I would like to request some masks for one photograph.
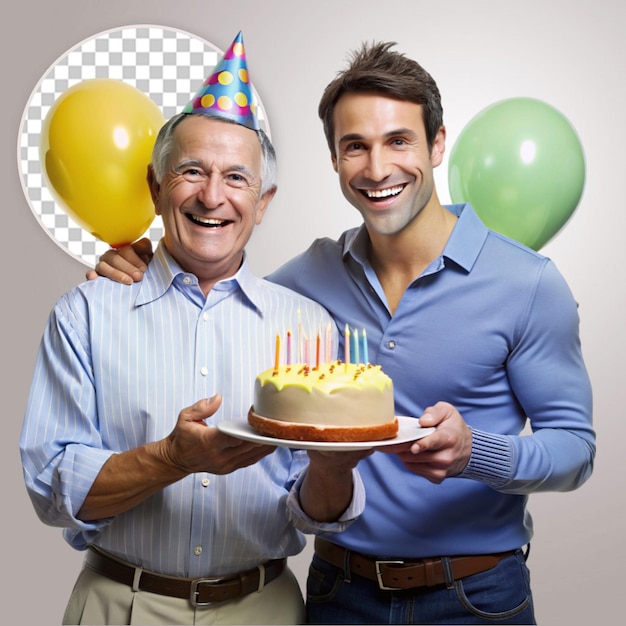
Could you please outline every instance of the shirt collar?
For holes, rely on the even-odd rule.
[[[446,209],[457,216],[458,220],[444,249],[442,256],[452,261],[469,272],[473,266],[488,234],[488,230],[469,203],[444,205]],[[343,249],[343,257],[350,255],[363,266],[369,265],[368,258],[369,237],[365,226],[361,224],[361,227],[349,230],[344,234]]]
[[[161,297],[173,286],[184,289],[188,286],[184,283],[189,282],[189,290],[197,287],[197,278],[192,274],[184,271],[166,249],[164,242],[160,241],[143,279],[136,301],[137,306],[150,303]],[[252,273],[245,251],[243,261],[238,271],[231,277],[218,281],[212,291],[230,294],[240,289],[250,305],[262,316],[259,279]]]
[[[487,237],[488,230],[469,203],[460,204],[447,205],[444,207],[457,216],[458,220],[443,251],[443,256],[469,272],[475,263]]]

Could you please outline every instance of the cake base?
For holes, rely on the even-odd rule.
[[[319,426],[312,424],[304,424],[292,423],[263,417],[256,414],[252,407],[248,414],[248,423],[259,432],[264,435],[281,439],[300,441],[345,442],[374,441],[390,439],[396,436],[398,431],[398,421],[396,417],[393,422],[377,425],[343,427],[335,426]]]

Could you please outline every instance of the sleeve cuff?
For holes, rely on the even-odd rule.
[[[299,496],[301,486],[306,470],[300,474],[289,493],[287,500],[287,509],[289,518],[294,527],[307,534],[316,534],[324,532],[334,533],[343,531],[362,514],[365,506],[365,489],[359,473],[355,467],[352,471],[354,485],[351,503],[338,520],[334,522],[319,522],[309,517],[301,508]]]
[[[501,488],[512,479],[514,448],[509,438],[505,435],[499,435],[482,431],[472,430],[472,450],[469,462],[465,469],[458,477],[467,478],[480,481],[495,489]]]

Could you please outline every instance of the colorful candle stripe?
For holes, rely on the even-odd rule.
[[[333,361],[337,356],[333,350],[333,330],[332,323],[328,322],[324,336],[320,328],[316,331],[315,344],[305,333],[299,319],[296,342],[294,347],[294,337],[290,329],[286,333],[286,341],[281,346],[282,338],[281,332],[276,334],[275,343],[275,355],[274,368],[279,369],[281,362],[281,348],[285,352],[284,356],[285,362],[288,366],[298,363],[319,368],[321,364]],[[367,335],[366,329],[351,328],[347,322],[344,329],[344,363],[365,364],[369,363]]]

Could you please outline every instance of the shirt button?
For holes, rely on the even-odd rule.
[[[209,320],[209,314],[206,312],[204,312],[202,316],[203,321],[205,321],[205,322]]]
[[[188,276],[185,276],[183,279],[183,283],[187,285],[192,283],[192,278]]]
[[[200,371],[203,377],[208,375],[208,368],[206,367],[202,367]]]
[[[194,555],[199,556],[201,555],[202,551],[202,546],[199,545],[194,548]]]
[[[210,482],[209,478],[206,477],[202,479],[201,483],[203,487],[208,487],[210,483]]]
[[[389,350],[394,350],[396,346],[396,342],[394,340],[391,340],[387,341],[386,345]]]

